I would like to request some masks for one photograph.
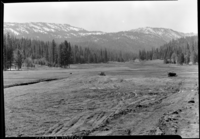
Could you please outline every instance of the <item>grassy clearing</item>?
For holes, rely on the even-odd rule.
[[[72,69],[52,69],[46,70],[40,69],[36,71],[8,71],[4,72],[4,85],[10,85],[22,82],[30,82],[30,79],[37,80],[52,78],[57,78],[58,80],[47,82],[42,82],[35,84],[23,86],[18,86],[4,89],[6,128],[6,136],[16,136],[20,135],[24,136],[63,135],[117,135],[140,134],[143,128],[148,130],[157,123],[162,114],[171,108],[169,102],[162,103],[162,100],[179,92],[181,88],[187,89],[191,89],[198,79],[197,72],[198,66],[187,66],[165,65],[160,63],[160,60],[153,63],[149,62],[141,63],[120,63],[98,64],[71,65]],[[179,77],[171,78],[167,77],[167,71],[173,71],[177,73]],[[101,76],[97,75],[102,71],[106,72],[106,76]],[[141,124],[142,121],[145,122],[146,127]],[[137,131],[134,127],[140,127]],[[147,132],[142,133],[147,134]]]

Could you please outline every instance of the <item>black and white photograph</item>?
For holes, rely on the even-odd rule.
[[[199,106],[198,39],[197,0],[162,0],[160,1],[106,1],[34,2],[3,3],[2,58],[4,115],[5,129],[5,137],[52,137],[116,136],[177,135],[183,138],[199,138]]]

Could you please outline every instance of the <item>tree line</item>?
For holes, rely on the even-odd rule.
[[[138,56],[140,60],[150,60],[159,59],[163,60],[165,64],[170,63],[183,65],[181,64],[190,64],[188,63],[194,64],[198,63],[198,40],[197,36],[191,36],[189,37],[185,37],[170,41],[170,42],[165,44],[159,48],[154,49],[154,47],[152,50],[148,51],[143,50],[139,51],[139,55]]]
[[[137,56],[130,52],[126,52],[111,50],[109,50],[105,48],[98,48],[100,49],[94,48],[83,47],[79,46],[70,44],[71,43],[66,40],[58,45],[54,40],[45,42],[44,41],[25,38],[16,38],[15,36],[11,36],[8,32],[8,34],[4,34],[3,39],[3,69],[5,70],[10,69],[14,66],[20,69],[24,66],[28,67],[33,67],[36,65],[34,64],[45,65],[51,67],[57,67],[68,68],[70,64],[76,64],[81,63],[79,64],[90,63],[106,63],[109,61],[115,61],[122,62],[126,61],[131,60]]]

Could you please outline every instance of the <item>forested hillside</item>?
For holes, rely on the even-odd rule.
[[[163,45],[159,48],[155,49],[153,49],[150,51],[144,51],[146,50],[139,51],[139,59],[143,60],[147,60],[160,59],[164,60],[164,63],[172,63],[181,64],[182,66],[183,62],[185,64],[190,64],[188,63],[194,64],[198,63],[198,40],[197,36],[193,36],[189,37],[185,37],[175,40],[170,41],[170,42]]]
[[[20,69],[21,69],[22,65],[24,65],[28,67],[32,67],[36,64],[51,66],[58,67],[69,67],[70,64],[85,63],[99,63],[103,62],[105,63],[109,61],[116,61],[121,62],[133,59],[135,56],[134,54],[130,52],[131,53],[126,52],[110,50],[105,48],[89,48],[70,44],[71,43],[66,40],[58,45],[53,39],[50,43],[49,41],[45,42],[43,41],[25,38],[16,38],[16,37],[9,34],[4,34],[3,47],[3,69],[6,70],[10,68],[14,65]]]

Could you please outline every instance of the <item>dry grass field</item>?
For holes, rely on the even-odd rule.
[[[189,137],[195,138],[199,137],[199,107],[198,72],[198,65],[186,65],[180,66],[169,64],[162,64],[162,61],[157,60],[138,63],[129,62],[123,63],[111,62],[107,64],[93,64],[71,65],[70,69],[39,67],[33,70],[11,71],[4,71],[4,92],[6,137],[29,136],[65,136],[72,135],[90,136],[103,135],[103,136],[112,135],[179,135],[184,138]],[[167,72],[176,72],[178,77],[168,77]],[[104,72],[107,76],[100,76],[99,72]]]

